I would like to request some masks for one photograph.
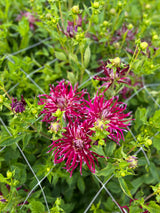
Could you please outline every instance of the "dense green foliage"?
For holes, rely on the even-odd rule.
[[[80,213],[85,211],[96,213],[125,212],[119,207],[128,206],[130,213],[147,212],[156,213],[160,212],[160,115],[160,37],[160,27],[159,23],[160,15],[160,0],[132,0],[128,1],[106,0],[94,1],[74,0],[0,0],[0,132],[0,212],[26,212],[41,213],[50,212],[65,213],[75,212]],[[111,59],[115,74],[117,66],[129,64],[129,69],[126,75],[130,80],[130,84],[124,84],[116,81],[104,93],[107,99],[118,96],[120,101],[127,104],[126,112],[132,112],[132,124],[129,130],[124,133],[125,141],[121,140],[118,146],[115,141],[107,140],[91,149],[95,152],[106,157],[98,159],[99,164],[96,168],[96,173],[92,174],[86,165],[83,165],[82,176],[78,168],[74,170],[72,177],[64,168],[65,162],[54,165],[54,155],[49,151],[53,136],[46,124],[41,121],[42,117],[41,113],[43,106],[38,104],[38,94],[49,94],[49,84],[57,85],[57,81],[64,79],[70,81],[73,86],[78,83],[78,90],[87,89],[92,99],[98,90],[104,91],[105,87],[101,81],[95,80],[96,75],[102,76],[98,67],[102,66],[101,61],[105,62]],[[11,107],[13,97],[20,101],[22,94],[26,103],[25,110],[17,114]],[[89,204],[102,186],[104,187],[90,207]],[[137,158],[130,159],[131,155]],[[127,92],[123,91],[125,86]],[[26,11],[29,15],[24,15]],[[104,136],[101,131],[102,139]]]

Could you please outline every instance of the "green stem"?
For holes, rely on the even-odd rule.
[[[83,51],[81,49],[80,53],[81,51],[81,60],[82,68],[81,73],[80,84],[82,84],[83,80],[84,70],[85,72],[84,64],[83,55]]]
[[[144,203],[145,202],[149,199],[155,195],[155,192],[154,192],[148,196],[144,199]]]
[[[64,24],[62,12],[61,8],[61,4],[59,0],[58,4],[59,2],[59,11],[61,19],[62,25],[63,30],[64,28]]]

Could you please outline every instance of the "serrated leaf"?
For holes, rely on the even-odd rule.
[[[79,176],[77,183],[77,185],[79,189],[83,194],[85,190],[85,183],[82,177]]]
[[[45,212],[45,208],[43,204],[39,201],[31,201],[29,205],[30,209],[32,213],[44,213]]]
[[[63,52],[59,52],[55,51],[55,55],[57,59],[64,61],[66,61],[66,59],[67,59],[65,54]]]
[[[153,139],[153,145],[159,152],[160,150],[160,134],[156,135]]]
[[[132,196],[132,195],[129,189],[128,188],[127,184],[123,178],[121,177],[118,178],[122,191],[126,194],[126,195],[132,199],[133,199]]]
[[[76,78],[74,74],[72,73],[74,72],[67,72],[67,77],[68,79],[71,83],[73,86],[76,82]]]
[[[7,137],[2,140],[0,144],[0,146],[9,146],[14,144],[21,140],[23,138],[22,134],[21,136],[19,136],[15,138],[12,136]]]
[[[105,156],[105,154],[102,146],[99,145],[99,146],[96,145],[92,147],[92,151],[93,151],[99,155],[104,156]]]
[[[89,46],[88,46],[85,51],[84,56],[84,65],[86,69],[89,63],[91,55],[90,48]]]
[[[115,167],[110,163],[108,163],[108,164],[105,168],[101,170],[96,173],[97,176],[105,176],[105,177],[110,175],[113,174],[113,173],[115,169]]]
[[[69,61],[72,61],[76,63],[76,64],[80,63],[78,61],[77,55],[70,53],[69,56]]]
[[[0,181],[1,183],[5,183],[9,184],[9,183],[5,177],[1,174],[0,175]]]
[[[31,134],[25,134],[23,138],[23,151],[28,144],[32,136]]]
[[[113,150],[114,151],[116,147],[116,143],[111,141],[112,142],[107,143],[106,150],[106,156],[109,157],[113,154]]]
[[[151,201],[150,200],[149,205],[143,205],[143,208],[147,209],[150,213],[159,213],[160,211],[160,206],[153,201]]]
[[[150,167],[149,168],[152,175],[155,179],[157,181],[159,181],[160,179],[159,174],[156,167],[154,163],[151,162]]]

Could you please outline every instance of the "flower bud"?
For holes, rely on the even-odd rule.
[[[0,96],[0,104],[4,102],[3,101],[4,98],[1,94]]]
[[[145,13],[143,13],[143,17],[144,19],[148,17],[149,16]]]
[[[58,108],[56,112],[52,114],[54,115],[52,116],[58,117],[58,118],[62,116],[63,112]]]
[[[12,172],[8,171],[7,172],[7,177],[9,180],[12,176]]]
[[[79,12],[79,6],[75,6],[77,5],[73,6],[71,10],[72,10],[73,14],[79,14],[80,10]]]
[[[147,139],[146,142],[146,144],[150,146],[151,144],[152,146],[152,140],[151,139]]]
[[[147,9],[151,9],[151,5],[150,4],[146,4],[145,8]]]
[[[120,7],[122,7],[122,2],[120,1],[118,1],[118,7],[122,8]]]
[[[57,23],[57,20],[54,18],[52,18],[52,23],[55,24]]]
[[[126,174],[125,173],[125,172],[122,171],[120,174],[123,178]]]
[[[124,13],[125,18],[129,17],[128,16],[128,12],[126,10]]]
[[[104,22],[103,20],[103,26],[107,27],[109,23],[109,22],[105,20]]]
[[[142,42],[140,43],[140,47],[143,51],[144,50],[148,47],[148,43],[146,42]]]
[[[117,14],[116,13],[116,10],[113,8],[110,9],[110,14],[113,15]]]
[[[153,35],[152,39],[154,40],[158,40],[159,38],[157,34],[156,34],[154,35]]]
[[[116,42],[114,43],[113,44],[116,49],[118,49],[120,48],[120,46],[119,42]]]
[[[50,170],[50,168],[48,166],[46,170],[48,173]]]
[[[93,4],[93,8],[98,9],[100,5],[99,2],[94,2]]]
[[[129,30],[133,29],[133,25],[131,24],[129,24],[128,27]]]
[[[131,168],[135,169],[137,166],[138,162],[137,157],[133,156],[128,156],[126,159],[126,160],[129,164],[129,168]]]
[[[37,110],[36,109],[32,109],[32,113],[35,114],[37,113]]]
[[[98,142],[98,145],[104,146],[105,145],[105,141],[102,139],[101,138]]]
[[[147,25],[149,25],[150,21],[151,20],[146,19],[148,20],[144,20],[144,24]]]
[[[120,66],[121,61],[119,57],[117,57],[111,60],[111,61],[113,65],[117,67]]]
[[[103,131],[104,127],[105,127],[104,122],[98,119],[95,123],[96,124],[94,124],[96,129],[102,131]]]
[[[46,16],[47,19],[51,19],[51,17],[52,17],[50,13],[47,13]]]
[[[52,122],[49,128],[51,132],[57,133],[59,131],[60,127],[59,123],[57,122]]]

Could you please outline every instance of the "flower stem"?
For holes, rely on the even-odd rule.
[[[155,195],[155,192],[153,192],[153,193],[147,196],[144,200],[144,202],[145,202],[153,196]]]
[[[12,99],[7,92],[3,86],[2,89],[6,95],[7,95],[10,100],[11,102],[12,100]]]

